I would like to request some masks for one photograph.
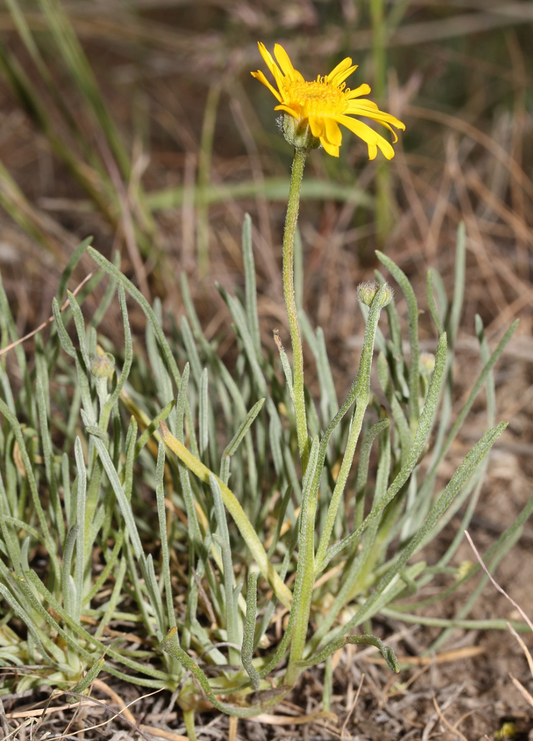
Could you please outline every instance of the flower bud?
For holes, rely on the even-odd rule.
[[[461,562],[456,571],[455,577],[458,581],[462,579],[468,575],[476,565],[472,561],[466,560]]]
[[[359,285],[357,289],[359,301],[369,307],[372,305],[374,299],[380,288],[380,287],[376,282],[366,282]],[[384,284],[385,289],[381,301],[382,301],[381,308],[383,308],[389,304],[392,299],[393,293],[392,289],[388,284]]]
[[[112,354],[106,352],[105,354],[96,356],[92,361],[91,366],[91,372],[94,377],[100,379],[102,378],[107,379],[111,378],[114,372],[115,364],[115,360]]]
[[[285,139],[289,144],[298,149],[308,150],[320,147],[320,141],[312,135],[311,129],[307,120],[299,120],[288,114],[284,114],[280,119],[280,127]]]
[[[421,353],[419,359],[420,369],[429,373],[432,373],[435,367],[435,357],[430,353],[425,352]]]

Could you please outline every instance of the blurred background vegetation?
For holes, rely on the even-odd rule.
[[[4,207],[0,267],[18,305],[20,329],[47,317],[58,278],[77,240],[90,234],[104,255],[120,248],[124,263],[146,295],[160,294],[174,310],[180,306],[178,278],[182,269],[192,276],[214,333],[227,314],[211,311],[213,278],[228,286],[241,281],[240,230],[245,210],[253,214],[265,318],[283,323],[279,274],[280,235],[291,153],[277,131],[271,98],[248,74],[262,65],[255,42],[282,43],[308,79],[327,71],[346,55],[360,65],[351,84],[370,83],[373,98],[408,124],[391,166],[367,162],[364,145],[354,139],[342,148],[340,162],[318,153],[310,161],[302,226],[306,258],[306,299],[333,343],[354,333],[355,286],[374,265],[373,248],[382,246],[410,273],[424,275],[428,265],[438,263],[444,274],[459,220],[466,220],[471,268],[466,317],[478,311],[496,331],[531,304],[531,156],[531,60],[526,48],[533,18],[533,3],[483,0],[397,0],[314,0],[113,0],[107,1],[7,0],[0,11],[1,47],[0,203]]]
[[[318,151],[310,159],[305,182],[301,224],[305,261],[304,305],[324,332],[338,363],[339,381],[347,386],[354,347],[360,347],[362,333],[355,286],[373,274],[375,247],[384,249],[412,279],[423,307],[427,267],[436,267],[450,285],[453,281],[453,247],[459,221],[466,222],[468,265],[462,348],[471,357],[474,313],[482,315],[490,341],[518,316],[523,320],[510,354],[521,362],[502,372],[512,386],[511,400],[499,406],[514,433],[522,455],[530,452],[531,432],[516,414],[531,405],[531,329],[533,300],[531,246],[533,186],[530,176],[533,154],[531,107],[532,61],[527,46],[533,20],[533,3],[484,0],[337,0],[109,0],[105,1],[6,0],[0,11],[1,46],[0,129],[0,268],[22,334],[47,319],[59,278],[76,244],[87,235],[104,255],[120,250],[122,266],[149,299],[159,295],[170,312],[181,313],[180,273],[186,271],[208,338],[220,335],[220,354],[231,352],[228,312],[213,284],[217,281],[227,288],[242,284],[241,228],[245,211],[253,216],[262,327],[267,347],[273,347],[272,328],[286,332],[280,274],[280,245],[291,153],[277,130],[272,98],[248,73],[263,65],[255,43],[282,43],[307,79],[327,72],[346,55],[359,65],[350,84],[370,83],[373,98],[407,124],[392,162],[368,162],[364,144],[348,136],[338,161]],[[84,258],[71,278],[72,289],[94,268]],[[96,290],[85,306],[94,310],[103,296]],[[428,343],[435,343],[427,321]]]

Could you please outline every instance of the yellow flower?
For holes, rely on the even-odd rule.
[[[394,150],[389,142],[366,124],[352,117],[354,115],[371,119],[391,130],[395,143],[398,137],[390,125],[405,131],[405,125],[390,114],[379,110],[376,103],[360,97],[368,94],[371,89],[366,83],[352,90],[346,87],[345,79],[358,67],[352,65],[352,59],[348,57],[341,62],[327,76],[319,76],[313,81],[306,81],[298,70],[294,69],[287,52],[277,43],[274,48],[276,62],[263,43],[258,42],[259,50],[275,80],[277,91],[260,70],[251,74],[268,88],[279,102],[275,109],[282,111],[295,119],[299,125],[308,125],[313,136],[318,139],[328,154],[338,157],[342,138],[340,123],[367,143],[369,159],[375,159],[378,147],[388,160],[394,156]]]

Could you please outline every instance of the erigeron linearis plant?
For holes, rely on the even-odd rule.
[[[337,123],[357,113],[402,128],[401,123],[341,87],[352,63],[346,59],[327,77],[305,84],[278,46],[279,69],[263,47],[261,52],[275,78],[285,134],[295,150],[283,251],[283,277],[292,346],[292,365],[278,337],[279,366],[263,352],[260,340],[250,219],[243,226],[245,293],[241,299],[219,289],[232,315],[241,352],[231,373],[203,334],[184,280],[181,285],[188,315],[165,335],[159,303],[152,306],[114,264],[83,242],[68,265],[54,305],[54,332],[48,343],[36,340],[35,369],[31,371],[21,344],[14,349],[23,387],[14,394],[5,363],[0,364],[1,397],[0,472],[0,592],[5,602],[0,661],[8,665],[45,667],[17,679],[18,690],[44,683],[83,692],[102,670],[145,687],[177,689],[190,737],[194,738],[194,712],[209,703],[234,716],[252,716],[281,701],[306,667],[325,661],[346,643],[376,645],[393,671],[399,668],[393,651],[370,632],[372,618],[380,614],[424,622],[414,611],[429,601],[405,602],[439,574],[446,574],[479,495],[489,451],[506,425],[495,425],[492,370],[514,330],[514,324],[490,354],[479,318],[476,324],[483,367],[458,418],[451,424],[452,360],[464,289],[465,234],[458,231],[455,293],[450,306],[437,273],[429,272],[427,301],[439,335],[435,355],[420,357],[418,345],[418,304],[405,274],[384,254],[377,255],[407,299],[409,352],[405,350],[391,289],[381,274],[358,289],[366,324],[359,368],[344,402],[338,403],[322,330],[313,330],[294,294],[294,253],[299,190],[306,156],[319,143],[334,157],[340,143]],[[443,489],[439,490],[438,469],[483,386],[487,386],[488,430]],[[464,522],[437,565],[409,561],[461,510]],[[101,323],[117,290],[125,341],[122,363],[115,366]],[[70,273],[86,248],[101,270],[77,297],[68,292],[69,309],[59,310]],[[147,318],[146,353],[135,352],[129,324],[126,293],[141,307]],[[485,556],[494,567],[518,536],[533,507],[533,500]],[[302,334],[316,360],[320,387],[318,405],[304,388]],[[86,323],[82,310],[84,299],[105,274],[110,280],[102,306]],[[2,345],[18,338],[3,288],[0,292]],[[392,156],[384,138],[350,123],[375,157],[377,147]],[[476,626],[465,611],[456,621],[441,621],[441,625]],[[277,644],[270,626],[285,616],[287,622]],[[379,390],[371,391],[371,372],[376,348]],[[473,568],[446,591],[456,590],[479,571]],[[130,646],[131,631],[143,639],[143,649]],[[378,325],[384,311],[388,318],[388,337]],[[71,318],[77,338],[74,343],[66,329]],[[48,569],[34,564],[46,553]]]

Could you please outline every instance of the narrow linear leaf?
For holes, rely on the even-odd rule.
[[[393,650],[387,646],[377,637],[372,635],[362,634],[363,635],[348,636],[339,639],[333,642],[323,650],[312,657],[303,661],[299,662],[300,666],[307,667],[318,664],[326,660],[333,653],[347,645],[366,645],[375,646],[380,651],[390,670],[397,674],[400,670],[400,666]]]
[[[408,317],[408,327],[410,347],[409,386],[409,413],[411,426],[417,421],[419,416],[419,352],[418,329],[418,306],[414,291],[406,275],[390,258],[379,251],[376,252],[377,257],[393,276],[399,285],[407,301]]]
[[[253,689],[257,691],[260,685],[260,677],[253,664],[254,640],[257,612],[257,573],[251,571],[248,579],[246,603],[246,608],[241,655],[243,665],[250,678]]]
[[[224,504],[233,518],[240,532],[257,563],[263,575],[271,585],[281,602],[287,607],[291,605],[292,595],[289,589],[282,581],[270,562],[258,536],[232,491],[200,461],[191,454],[184,445],[171,434],[164,422],[160,422],[160,429],[164,441],[168,446],[188,468],[196,476],[206,484],[210,484],[210,476],[214,476],[219,486]]]

